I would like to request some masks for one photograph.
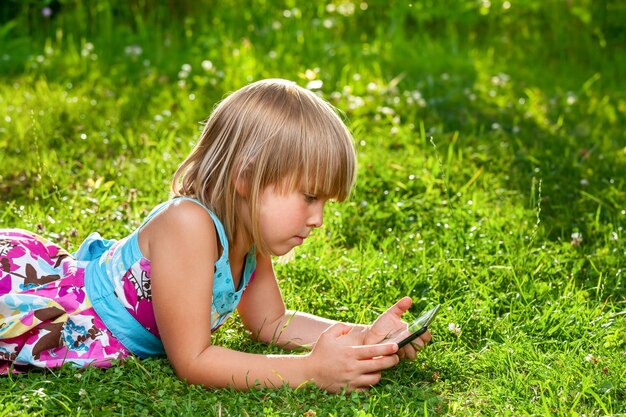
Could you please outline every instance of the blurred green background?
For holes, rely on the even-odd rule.
[[[445,306],[433,326],[434,340],[415,363],[405,363],[385,374],[382,383],[367,393],[336,397],[311,388],[254,391],[246,394],[189,387],[176,379],[165,360],[132,361],[112,370],[38,372],[0,379],[1,415],[358,415],[617,415],[625,410],[626,341],[624,271],[626,267],[626,82],[626,2],[614,0],[405,1],[4,1],[0,3],[0,226],[33,229],[73,251],[92,230],[117,239],[134,229],[153,206],[168,197],[170,176],[196,141],[203,122],[221,97],[252,81],[268,77],[289,78],[317,92],[340,109],[354,135],[359,157],[359,178],[350,202],[328,206],[323,231],[296,252],[295,260],[275,265],[288,306],[346,321],[369,322],[401,295],[410,294],[417,303],[407,320],[431,303]],[[213,335],[215,344],[261,353],[282,351],[251,343],[236,320]]]

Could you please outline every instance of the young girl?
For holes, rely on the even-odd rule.
[[[311,92],[285,80],[263,80],[244,87],[223,100],[212,113],[195,148],[175,173],[172,184],[173,198],[155,208],[136,231],[120,241],[102,239],[97,233],[90,235],[73,256],[36,234],[16,229],[0,230],[0,372],[5,373],[36,367],[50,368],[69,363],[79,366],[110,366],[112,360],[134,355],[142,358],[166,354],[178,376],[190,383],[214,387],[251,388],[258,384],[276,388],[286,383],[293,387],[309,382],[332,392],[367,388],[379,382],[382,370],[395,366],[400,357],[415,359],[416,351],[431,339],[428,332],[398,351],[397,344],[387,341],[388,335],[406,336],[409,331],[400,316],[411,306],[411,298],[404,297],[369,326],[341,323],[286,309],[273,270],[271,257],[286,254],[322,225],[323,208],[328,199],[345,200],[349,194],[355,178],[355,155],[350,134],[331,106]],[[294,355],[263,355],[238,352],[211,344],[211,335],[235,309],[254,339],[288,348],[307,347],[310,353]]]

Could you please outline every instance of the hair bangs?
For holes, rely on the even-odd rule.
[[[319,98],[309,91],[298,96],[300,105],[291,107],[292,111],[275,140],[272,146],[268,147],[268,156],[272,157],[268,163],[269,173],[264,185],[275,184],[284,191],[301,190],[322,197],[342,201],[347,199],[355,182],[356,170],[356,157],[351,135],[332,107],[326,102],[320,103]],[[314,106],[316,111],[310,111],[310,106]]]

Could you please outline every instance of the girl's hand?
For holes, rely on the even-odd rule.
[[[410,297],[404,297],[377,318],[374,323],[370,326],[365,335],[363,341],[365,345],[381,343],[391,338],[394,340],[399,341],[410,335],[408,328],[408,324],[400,318],[412,305],[412,301]],[[432,335],[428,331],[411,342],[398,351],[399,358],[405,358],[410,360],[415,359],[418,350],[431,340]]]
[[[355,390],[365,390],[379,382],[381,378],[381,371],[395,366],[399,361],[396,344],[392,343],[352,346],[349,337],[343,337],[352,331],[353,327],[342,323],[335,323],[321,334],[309,356],[311,364],[312,378],[316,385],[330,392],[342,392],[343,388],[349,392]]]

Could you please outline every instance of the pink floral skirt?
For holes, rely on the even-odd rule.
[[[62,248],[33,233],[18,229],[0,229],[0,374],[19,373],[32,367],[56,368],[69,363],[79,367],[90,365],[100,367],[110,366],[112,360],[123,359],[131,354],[107,329],[93,309],[84,289],[84,267]]]

